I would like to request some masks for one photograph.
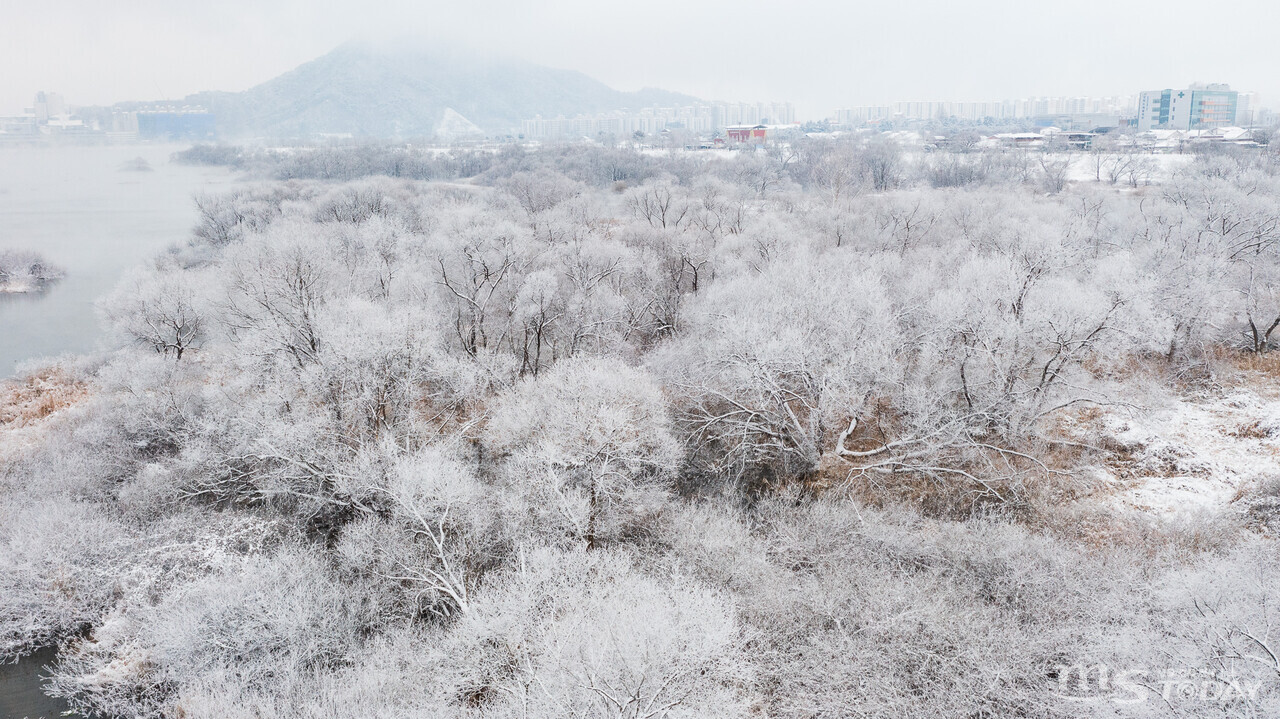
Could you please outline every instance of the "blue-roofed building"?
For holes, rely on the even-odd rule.
[[[214,139],[216,132],[216,116],[201,108],[185,108],[167,109],[141,110],[137,112],[137,130],[139,139],[186,140],[203,140]]]

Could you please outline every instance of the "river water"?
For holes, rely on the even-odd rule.
[[[12,375],[19,363],[39,357],[96,350],[102,337],[92,302],[112,288],[125,269],[145,261],[172,244],[187,237],[196,220],[194,194],[229,190],[236,180],[225,168],[193,167],[168,162],[170,154],[184,147],[167,145],[101,146],[0,147],[0,249],[30,249],[42,253],[48,261],[65,269],[67,277],[32,295],[0,295],[0,378]],[[151,170],[132,169],[135,164],[146,164]]]
[[[145,262],[168,246],[187,237],[196,220],[193,195],[228,190],[235,181],[228,170],[171,164],[168,157],[182,146],[144,145],[88,147],[0,147],[0,249],[26,249],[40,252],[48,261],[65,269],[67,276],[35,294],[0,294],[0,379],[12,375],[19,364],[40,357],[91,351],[98,348],[102,336],[93,302],[111,289],[127,268]],[[0,719],[47,718],[66,716],[67,704],[43,694],[44,668],[55,660],[55,651],[47,648],[12,664],[0,664]]]
[[[25,657],[17,664],[0,664],[0,719],[53,719],[67,715],[68,707],[64,701],[45,695],[42,690],[43,681],[46,676],[45,668],[55,660],[56,650],[50,647]]]
[[[99,347],[102,335],[93,303],[112,288],[126,269],[146,261],[167,247],[186,238],[195,222],[194,194],[229,190],[236,180],[223,168],[191,167],[170,163],[168,157],[183,146],[142,145],[87,147],[0,147],[0,249],[26,249],[40,252],[48,261],[65,269],[67,276],[35,294],[0,294],[0,379],[12,375],[19,364],[40,357],[91,351]],[[47,648],[12,664],[0,664],[0,719],[50,718],[65,716],[66,704],[43,694],[44,668],[55,660],[55,651]]]

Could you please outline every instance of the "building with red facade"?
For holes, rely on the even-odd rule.
[[[746,143],[763,143],[767,138],[768,130],[768,126],[761,124],[757,125],[741,125],[729,126],[724,129],[727,137],[730,142]]]

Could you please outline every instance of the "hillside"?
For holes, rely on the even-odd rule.
[[[362,137],[405,137],[434,135],[438,128],[476,127],[488,134],[518,132],[521,120],[537,115],[552,116],[599,112],[661,104],[694,102],[696,98],[649,88],[635,93],[619,92],[579,72],[545,67],[526,62],[424,47],[375,47],[368,44],[350,43],[269,81],[240,93],[212,92],[191,96],[187,101],[207,106],[219,116],[219,132],[225,137],[265,136],[282,137],[345,132]]]

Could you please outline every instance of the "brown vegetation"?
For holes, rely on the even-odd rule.
[[[38,371],[20,379],[0,381],[0,427],[23,427],[46,418],[58,411],[82,400],[88,395],[88,385],[84,382],[75,379],[56,366]]]

